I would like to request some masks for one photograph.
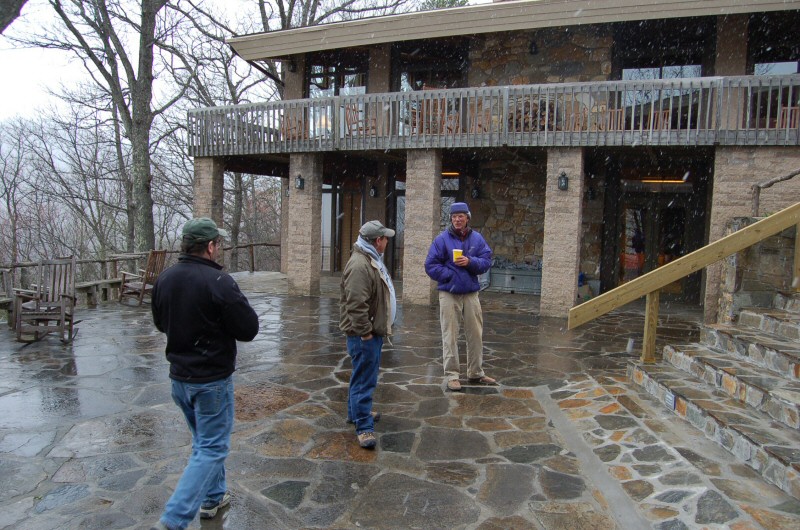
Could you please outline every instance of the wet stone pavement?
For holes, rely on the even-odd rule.
[[[640,350],[644,312],[637,305],[569,332],[562,321],[538,318],[536,297],[484,293],[485,370],[502,383],[496,387],[466,386],[463,393],[447,393],[443,384],[437,308],[400,308],[396,334],[384,349],[374,407],[384,415],[376,427],[378,446],[373,452],[359,448],[345,412],[350,365],[338,326],[337,279],[326,277],[320,297],[287,297],[285,278],[275,273],[237,274],[237,279],[261,317],[261,330],[255,341],[240,345],[236,383],[236,423],[227,470],[234,502],[214,520],[193,522],[192,528],[265,529],[280,528],[679,529],[684,528],[799,529],[800,502],[772,486],[625,380],[626,361]],[[152,327],[148,308],[123,307],[113,302],[79,311],[80,331],[72,345],[64,346],[54,337],[23,347],[4,326],[0,336],[0,529],[146,529],[156,521],[190,454],[190,439],[179,410],[170,400],[163,336]],[[684,341],[698,334],[699,310],[662,304],[659,342]]]

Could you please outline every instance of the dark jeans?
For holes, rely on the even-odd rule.
[[[353,367],[349,385],[348,406],[348,416],[354,423],[358,434],[374,430],[374,422],[371,413],[373,398],[373,393],[377,385],[383,337],[375,336],[366,342],[358,336],[347,336],[347,343],[348,355],[350,355]]]

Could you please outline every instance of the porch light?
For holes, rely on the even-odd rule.
[[[562,171],[559,176],[557,180],[557,186],[559,190],[564,191],[568,190],[568,178],[565,172],[563,171]]]
[[[376,186],[374,185],[372,185],[369,190],[369,196],[374,198],[377,197],[378,191]]]
[[[304,188],[304,179],[302,176],[298,175],[295,180],[295,188],[299,190],[303,190]]]
[[[530,55],[537,55],[538,53],[538,47],[535,41],[536,40],[531,39],[529,47],[529,51]]]

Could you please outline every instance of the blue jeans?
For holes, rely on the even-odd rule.
[[[189,383],[172,380],[172,397],[183,413],[192,434],[192,454],[173,494],[166,505],[161,522],[170,528],[182,530],[190,524],[203,504],[215,504],[221,500],[227,488],[225,476],[224,463],[230,448],[230,438],[234,420],[234,388],[232,375],[224,379],[207,383]]]
[[[358,336],[347,336],[347,347],[353,366],[349,384],[348,405],[348,417],[354,422],[357,434],[374,431],[374,422],[371,413],[374,391],[377,385],[383,337],[373,336],[372,340],[364,341]]]

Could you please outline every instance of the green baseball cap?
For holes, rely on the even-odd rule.
[[[212,219],[205,217],[190,219],[183,227],[182,234],[183,238],[199,242],[210,241],[216,239],[219,235],[223,238],[228,238],[228,231],[218,228],[216,224]]]

